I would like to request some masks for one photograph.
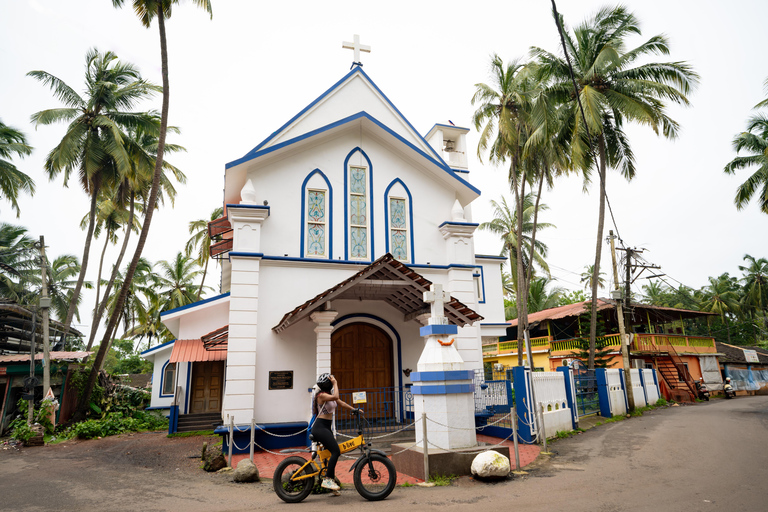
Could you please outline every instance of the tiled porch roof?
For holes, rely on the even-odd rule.
[[[169,363],[185,362],[225,361],[227,358],[227,350],[206,350],[201,339],[177,339],[174,343]]]
[[[383,301],[402,312],[407,319],[429,312],[428,305],[423,302],[423,293],[429,289],[432,282],[397,260],[388,253],[347,279],[332,287],[285,314],[279,323],[271,329],[279,333],[300,320],[308,316],[330,300],[378,300]],[[452,325],[464,326],[483,319],[483,317],[452,296],[450,301],[444,305],[444,313]]]

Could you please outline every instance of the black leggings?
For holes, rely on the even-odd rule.
[[[316,418],[311,432],[316,442],[320,442],[324,448],[330,451],[331,455],[328,465],[326,477],[335,479],[335,470],[336,464],[340,456],[340,449],[332,431],[332,421],[328,419]]]

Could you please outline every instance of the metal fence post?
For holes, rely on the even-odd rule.
[[[254,460],[254,455],[255,433],[255,419],[252,418],[251,422],[250,441],[250,460],[252,464]]]
[[[513,405],[511,410],[512,418],[511,425],[512,423],[514,451],[515,455],[516,470],[521,470],[520,463],[519,451],[517,431],[517,415],[515,406]]]
[[[429,481],[429,462],[428,449],[427,430],[426,413],[422,413],[423,439],[424,468],[424,481],[427,482]]]

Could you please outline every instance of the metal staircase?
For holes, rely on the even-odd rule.
[[[669,349],[667,353],[669,358],[664,357],[663,352],[654,344],[658,355],[654,356],[654,361],[661,376],[670,392],[672,400],[686,402],[694,402],[697,395],[695,383],[689,372],[672,345],[668,345]]]

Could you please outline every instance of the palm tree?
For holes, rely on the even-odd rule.
[[[149,231],[159,191],[162,171],[168,125],[169,97],[169,79],[165,19],[171,17],[173,4],[178,4],[180,0],[133,0],[133,8],[143,25],[149,28],[153,19],[157,18],[159,30],[163,91],[163,98],[161,112],[161,123],[156,153],[157,157],[143,225],[134,255],[130,263],[114,309],[114,313],[110,317],[105,336],[97,353],[92,370],[78,404],[78,418],[83,416],[90,399],[96,380],[98,370],[101,366],[108,349],[108,340],[118,321],[118,317],[129,292],[130,284],[138,266]],[[211,0],[192,0],[199,6],[206,9],[212,17]],[[122,7],[126,0],[113,0],[113,6]]]
[[[585,271],[581,273],[580,283],[585,283],[585,290],[589,290],[593,289],[592,283],[594,276],[593,265],[585,265]],[[598,288],[604,289],[606,281],[605,280],[605,272],[600,272],[597,278],[598,280]]]
[[[687,95],[698,82],[698,76],[689,65],[683,62],[648,63],[635,66],[636,60],[650,55],[669,54],[668,40],[662,35],[654,36],[634,49],[626,50],[626,39],[633,34],[641,35],[638,19],[623,6],[613,8],[602,8],[593,17],[575,28],[572,34],[565,29],[563,36],[578,90],[578,97],[583,108],[583,122],[567,60],[537,47],[531,48],[531,54],[537,60],[543,76],[549,81],[547,94],[555,101],[572,106],[562,121],[569,134],[568,138],[573,165],[586,171],[594,160],[598,162],[600,193],[595,260],[593,267],[591,320],[590,325],[590,352],[593,356],[597,324],[596,305],[604,227],[606,167],[618,168],[629,181],[635,174],[634,156],[623,126],[629,122],[650,126],[656,133],[672,139],[677,136],[678,124],[666,114],[666,101],[688,105]],[[593,369],[594,359],[592,355],[589,366]]]
[[[59,320],[65,318],[68,312],[74,291],[77,282],[76,278],[80,272],[80,265],[75,255],[60,255],[49,263],[48,272],[48,293],[51,300],[51,310],[55,318]],[[78,302],[75,309],[75,318],[80,322],[79,306],[82,301],[82,295],[77,300]],[[83,286],[87,288],[92,288],[92,284],[84,281]]]
[[[168,310],[191,304],[197,300],[198,287],[194,281],[202,274],[197,261],[179,252],[174,259],[170,261],[162,260],[158,262],[159,271],[159,293],[163,300],[163,309]]]
[[[24,305],[33,304],[32,292],[28,284],[39,277],[39,268],[35,258],[37,254],[36,241],[27,236],[27,228],[0,222],[0,297]]]
[[[649,281],[648,284],[642,286],[642,287],[646,302],[651,305],[660,306],[670,306],[666,300],[670,292],[667,286],[661,284],[657,279],[653,281]]]
[[[46,71],[32,71],[27,74],[50,87],[56,97],[64,103],[65,107],[39,111],[31,117],[36,126],[56,123],[61,121],[69,122],[67,131],[61,141],[48,155],[44,167],[51,180],[63,171],[65,187],[72,172],[76,170],[82,187],[91,199],[88,228],[83,253],[81,269],[67,316],[63,322],[68,329],[76,307],[87,268],[91,242],[96,222],[96,208],[102,187],[118,182],[130,168],[129,156],[124,143],[124,129],[148,125],[152,121],[146,114],[128,111],[137,103],[158,91],[158,87],[142,79],[140,73],[133,65],[119,62],[117,56],[111,52],[101,53],[96,49],[87,51],[85,80],[86,96],[82,97],[64,82]]]
[[[733,140],[732,144],[737,153],[745,150],[750,156],[738,156],[725,166],[724,171],[728,174],[735,174],[738,170],[754,167],[758,168],[737,189],[734,201],[738,210],[744,209],[752,198],[756,196],[761,212],[768,214],[768,117],[761,113],[749,118],[747,125],[747,131],[738,134]]]
[[[522,265],[525,272],[531,267],[530,251],[533,246],[533,265],[548,274],[549,268],[545,260],[548,249],[547,245],[542,242],[532,240],[533,224],[531,220],[534,215],[534,198],[533,194],[527,194],[524,199],[522,219],[522,237],[519,238],[517,233],[518,217],[517,210],[512,211],[504,197],[498,202],[491,200],[494,212],[493,220],[481,223],[479,229],[491,232],[499,236],[503,243],[501,255],[509,258],[510,268],[517,268],[518,246],[518,239],[522,238]],[[511,272],[510,276],[513,293],[518,296],[519,283],[517,274]],[[549,223],[539,223],[537,228],[544,229],[555,226]],[[548,210],[547,204],[539,204],[539,210]]]
[[[763,317],[764,329],[768,333],[768,259],[764,258],[757,259],[747,253],[743,259],[750,264],[738,267],[745,274],[741,281],[744,283],[745,299],[745,306],[750,310],[758,312]]]
[[[211,239],[208,235],[208,223],[218,219],[223,216],[223,207],[214,208],[209,220],[201,219],[189,222],[189,233],[192,235],[185,246],[185,255],[190,256],[193,252],[197,252],[197,256],[195,260],[198,265],[203,267],[203,275],[197,295],[197,300],[200,300],[207,272],[208,265],[210,258],[210,253]]]
[[[545,276],[543,277],[535,278],[531,281],[528,300],[528,308],[529,314],[558,306],[559,299],[565,293],[565,289],[557,286],[547,289],[553,282],[553,280]]]
[[[736,290],[737,285],[727,273],[716,278],[709,277],[709,284],[702,289],[702,299],[700,309],[704,311],[718,314],[725,323],[727,330],[727,338],[729,344],[731,342],[730,329],[730,320],[729,315],[737,314],[740,310],[739,303],[739,297]]]
[[[33,148],[28,145],[25,136],[22,132],[4,124],[0,118],[0,192],[11,204],[16,213],[17,219],[20,215],[20,209],[17,201],[19,193],[23,191],[33,195],[35,191],[35,183],[28,175],[19,170],[9,159],[14,154],[22,158],[31,154]]]

